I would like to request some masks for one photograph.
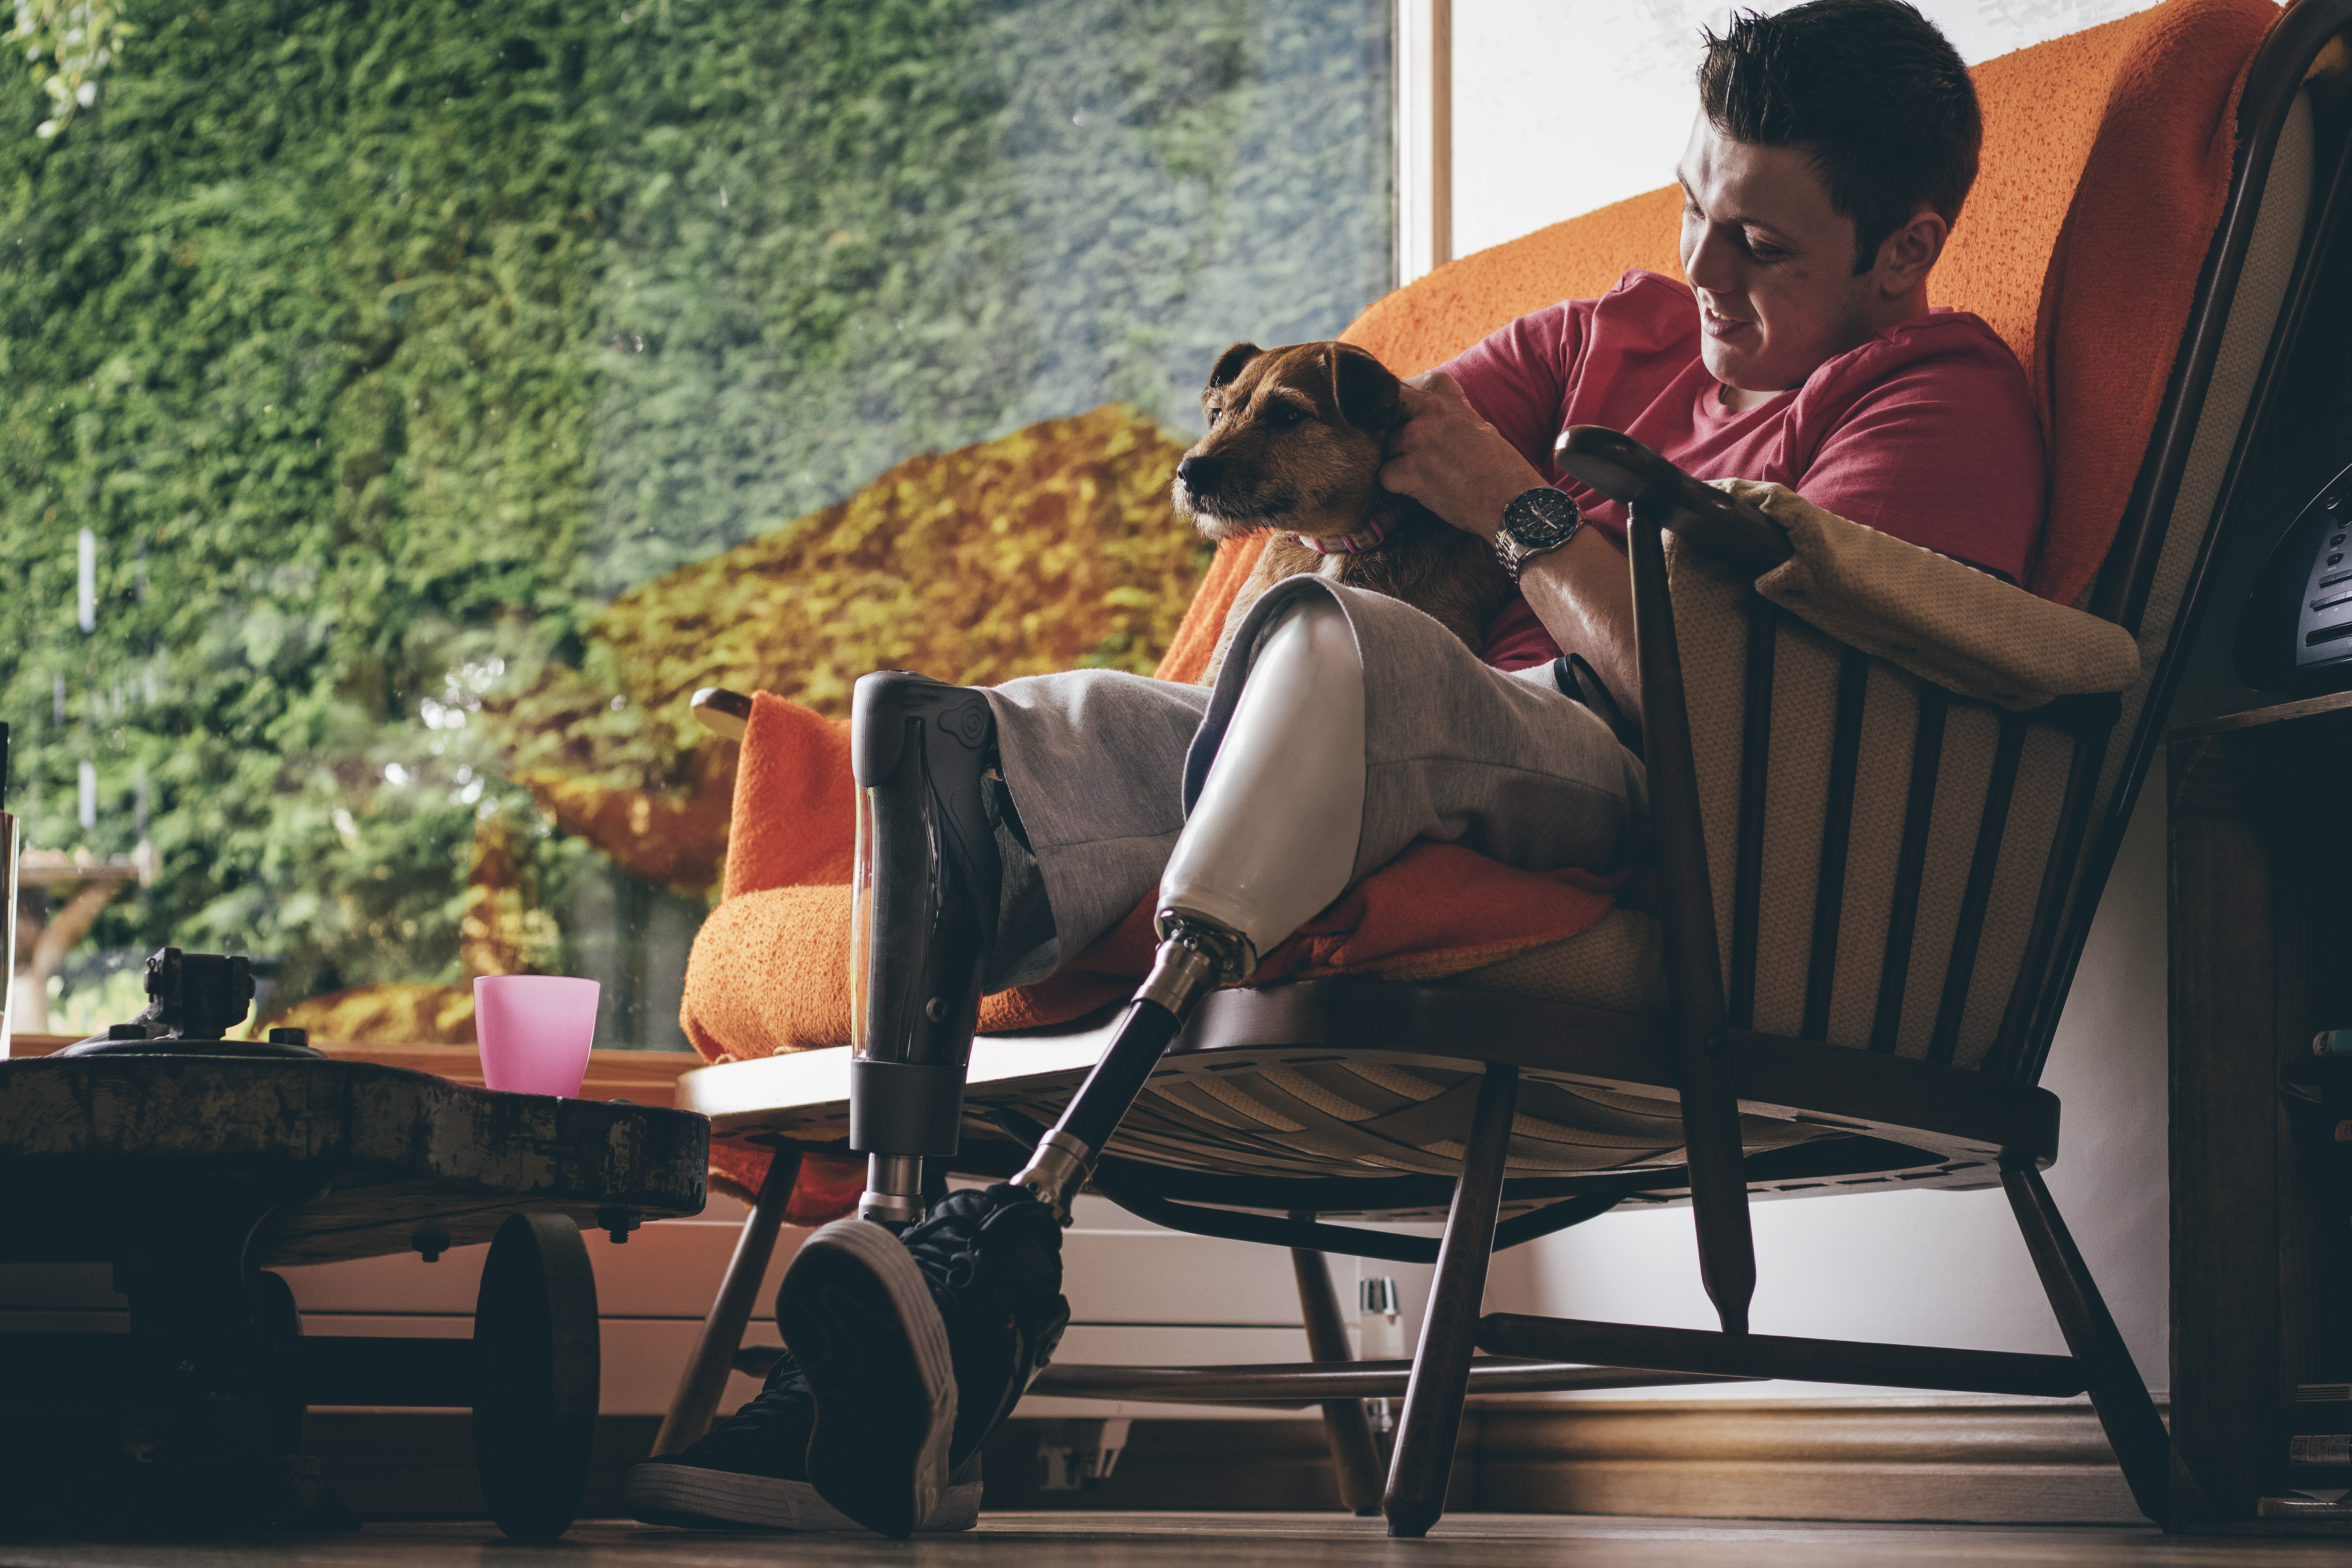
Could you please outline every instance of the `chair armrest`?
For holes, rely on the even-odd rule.
[[[2120,625],[2046,600],[1960,562],[1825,511],[1781,486],[1738,479],[1702,484],[1645,447],[1614,432],[1577,426],[1560,437],[1559,466],[1607,494],[1648,511],[1681,539],[1757,572],[1756,592],[1839,641],[1881,658],[1950,691],[2025,712],[2063,697],[2119,692],[2138,678],[2138,644]]]
[[[703,687],[693,693],[689,710],[705,729],[723,739],[741,741],[746,733],[753,705],[751,698],[726,689]]]
[[[1621,433],[1598,426],[1577,426],[1564,432],[1556,442],[1556,463],[1586,484],[1629,506],[1637,503],[1656,513],[1659,525],[1761,574],[1789,560],[1793,547],[1769,514],[1691,476],[1654,451]]]

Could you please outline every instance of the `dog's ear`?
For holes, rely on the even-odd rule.
[[[1397,423],[1401,395],[1401,383],[1373,354],[1351,345],[1334,343],[1331,353],[1332,395],[1335,407],[1348,424],[1374,434],[1383,434]]]
[[[1228,384],[1235,379],[1244,368],[1264,352],[1255,343],[1239,342],[1229,347],[1218,360],[1210,375],[1206,388],[1213,390]]]

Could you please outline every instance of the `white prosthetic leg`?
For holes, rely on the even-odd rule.
[[[1160,881],[1161,933],[1172,913],[1203,921],[1239,936],[1246,945],[1244,971],[1345,890],[1360,843],[1365,791],[1365,699],[1362,664],[1346,616],[1328,597],[1302,597],[1261,644],[1226,732]]]
[[[1262,637],[1231,719],[1160,882],[1156,928],[1161,939],[1152,971],[1138,990],[1108,1050],[1016,1180],[1067,1220],[1070,1200],[1197,1001],[1216,986],[1246,979],[1265,954],[1347,889],[1360,843],[1366,786],[1365,689],[1360,655],[1344,614],[1326,596],[1301,596]]]

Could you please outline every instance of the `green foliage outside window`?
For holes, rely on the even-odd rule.
[[[476,823],[497,813],[523,826],[532,898],[554,911],[603,867],[501,775],[478,704],[555,660],[580,665],[597,609],[617,594],[837,501],[890,464],[1121,398],[1182,436],[1206,365],[1228,341],[1328,337],[1387,286],[1387,5],[1292,0],[656,0],[589,6],[377,0],[338,5],[130,3],[137,47],[60,134],[37,139],[46,90],[26,72],[0,73],[0,700],[17,742],[10,799],[36,847],[123,854],[145,833],[163,857],[156,886],[103,917],[100,946],[184,945],[281,954],[285,998],[342,984],[457,978],[457,925]],[[78,540],[89,530],[96,555],[94,629],[78,624]],[[613,931],[563,931],[570,963]],[[97,767],[91,825],[81,823],[81,764]]]

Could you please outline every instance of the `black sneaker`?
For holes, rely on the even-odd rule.
[[[855,1531],[862,1527],[825,1501],[807,1479],[807,1456],[815,1407],[805,1381],[790,1354],[772,1368],[761,1393],[691,1447],[678,1454],[651,1458],[631,1468],[624,1496],[631,1516],[646,1523],[699,1529],[756,1529],[795,1531]],[[966,1531],[976,1523],[983,1486],[976,1453],[953,1471],[920,1529],[926,1531]]]
[[[1068,1321],[1069,1306],[1061,1293],[1060,1226],[1027,1189],[1000,1185],[950,1194],[901,1239],[881,1226],[853,1218],[825,1226],[804,1242],[785,1275],[777,1302],[779,1327],[805,1374],[817,1409],[808,1448],[808,1479],[826,1501],[868,1529],[902,1539],[930,1516],[962,1466],[973,1462],[1048,1359]]]

